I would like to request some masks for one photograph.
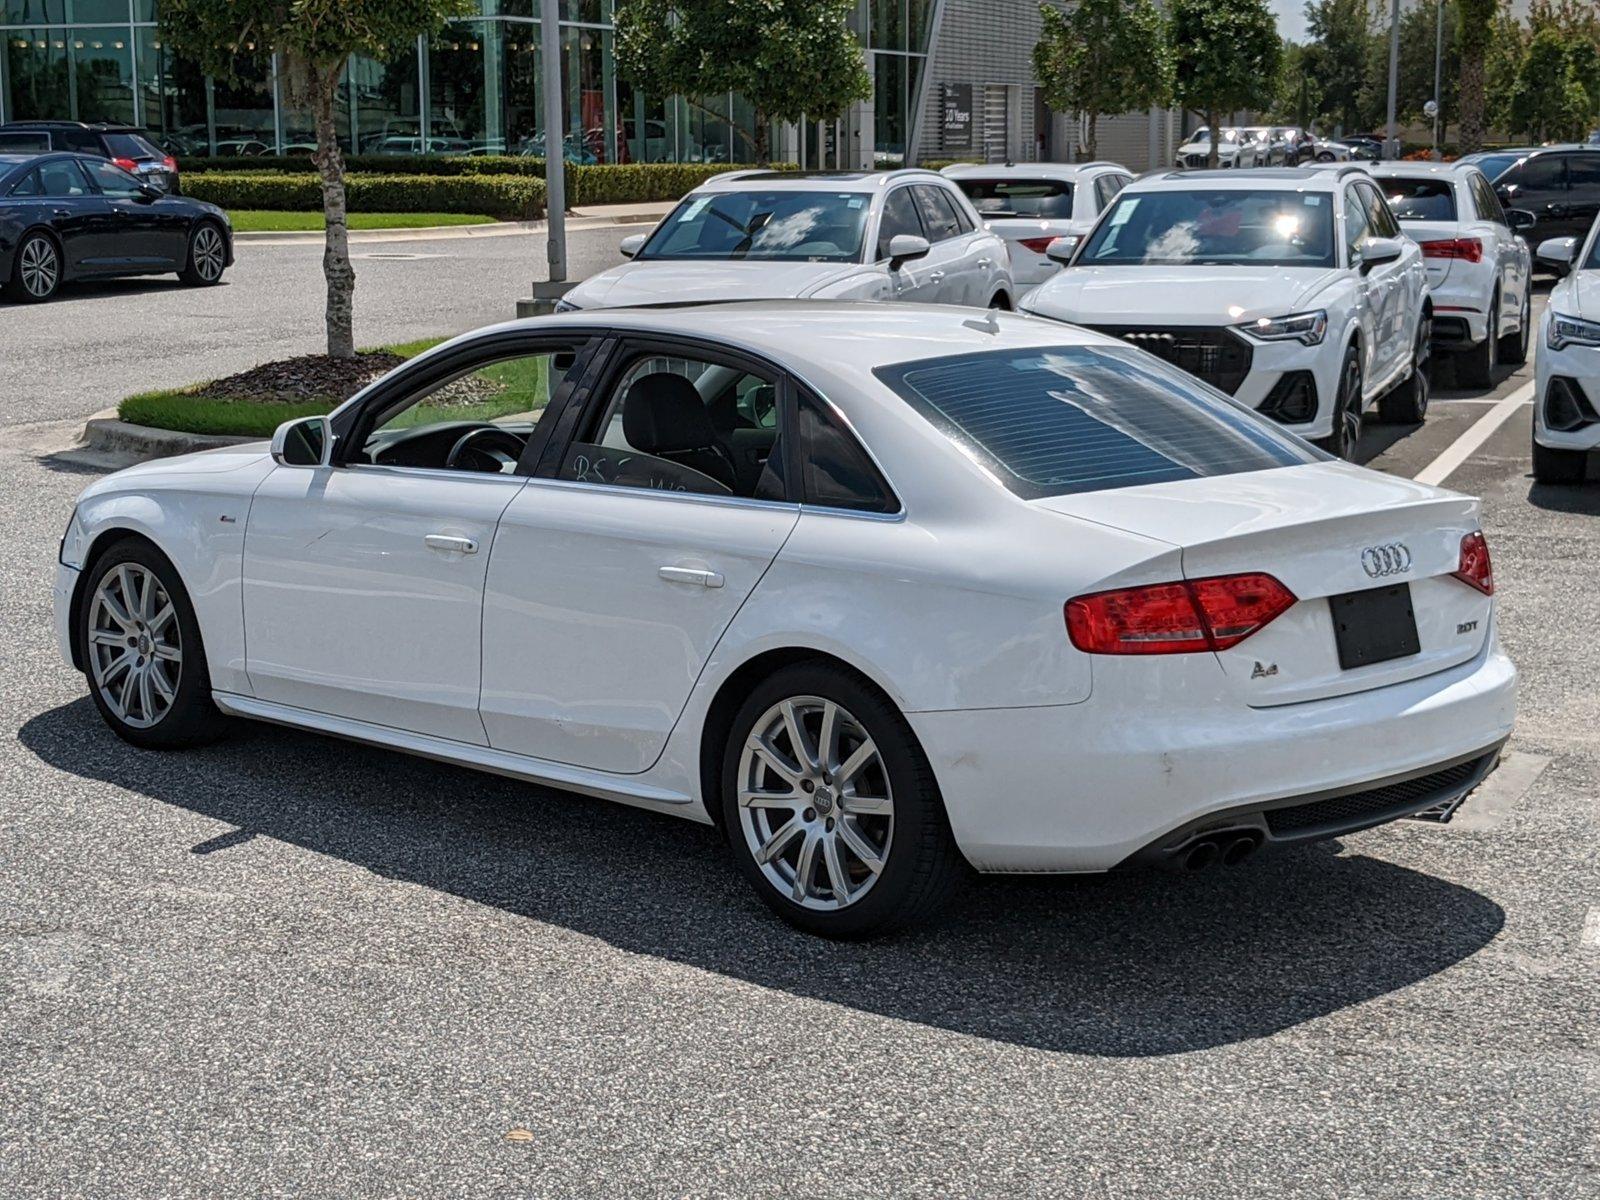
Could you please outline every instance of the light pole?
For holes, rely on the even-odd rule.
[[[1391,17],[1387,112],[1387,139],[1384,156],[1390,159],[1399,158],[1399,146],[1397,120],[1397,101],[1400,11],[1400,0],[1391,0]]]
[[[1440,117],[1442,110],[1442,60],[1443,38],[1443,0],[1437,0],[1436,11],[1436,39],[1434,103],[1433,124],[1433,147],[1435,160],[1442,158],[1441,145],[1442,131]]]
[[[517,300],[518,317],[542,315],[552,311],[557,300],[568,290],[565,233],[564,125],[558,0],[540,0],[541,57],[545,126],[544,132],[547,194],[547,247],[548,281],[534,281],[530,298]]]

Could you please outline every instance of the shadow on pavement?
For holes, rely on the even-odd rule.
[[[1563,513],[1591,515],[1600,515],[1600,486],[1596,486],[1597,468],[1591,460],[1586,483],[1565,485],[1543,484],[1531,480],[1528,496],[1529,503],[1541,509]]]
[[[36,716],[19,731],[22,744],[64,773],[112,784],[237,827],[188,849],[212,862],[251,837],[269,837],[391,877],[599,938],[616,947],[879,1015],[1030,1047],[1103,1056],[1149,1056],[1196,1050],[1263,1036],[1394,991],[1456,964],[1489,942],[1504,924],[1503,910],[1482,895],[1452,883],[1326,844],[1196,876],[1128,874],[1080,879],[991,877],[966,886],[945,920],[896,939],[864,945],[830,943],[793,932],[768,913],[737,874],[717,833],[705,826],[321,737],[246,723],[219,745],[178,755],[140,752],[114,738],[86,698]]]

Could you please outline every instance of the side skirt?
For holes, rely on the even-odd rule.
[[[549,762],[488,748],[303,709],[233,693],[213,691],[213,702],[227,715],[263,721],[396,750],[528,782],[682,816],[707,824],[711,820],[689,794],[574,766]]]

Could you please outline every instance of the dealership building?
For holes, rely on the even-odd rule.
[[[858,167],[955,158],[1019,161],[1078,157],[1077,122],[1047,110],[1033,76],[1030,52],[1041,31],[1037,0],[859,0],[853,23],[874,85],[871,99],[855,104],[843,119],[772,129],[774,155],[812,167]],[[54,118],[144,125],[176,155],[250,155],[309,152],[314,142],[312,116],[278,62],[247,45],[229,77],[211,77],[164,46],[156,16],[159,0],[0,0],[0,121]],[[340,139],[351,153],[544,154],[539,0],[481,0],[481,12],[380,60],[353,58],[341,87],[338,112]],[[615,69],[612,23],[616,0],[560,0],[564,151],[571,162],[749,161],[754,143],[755,113],[737,94],[660,98],[634,87]],[[1100,154],[1138,169],[1171,159],[1176,113],[1154,112],[1100,120]]]

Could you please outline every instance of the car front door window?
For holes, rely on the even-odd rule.
[[[876,258],[881,261],[890,258],[889,246],[894,237],[904,235],[921,237],[928,236],[925,232],[909,187],[893,189],[886,197],[880,219]]]

